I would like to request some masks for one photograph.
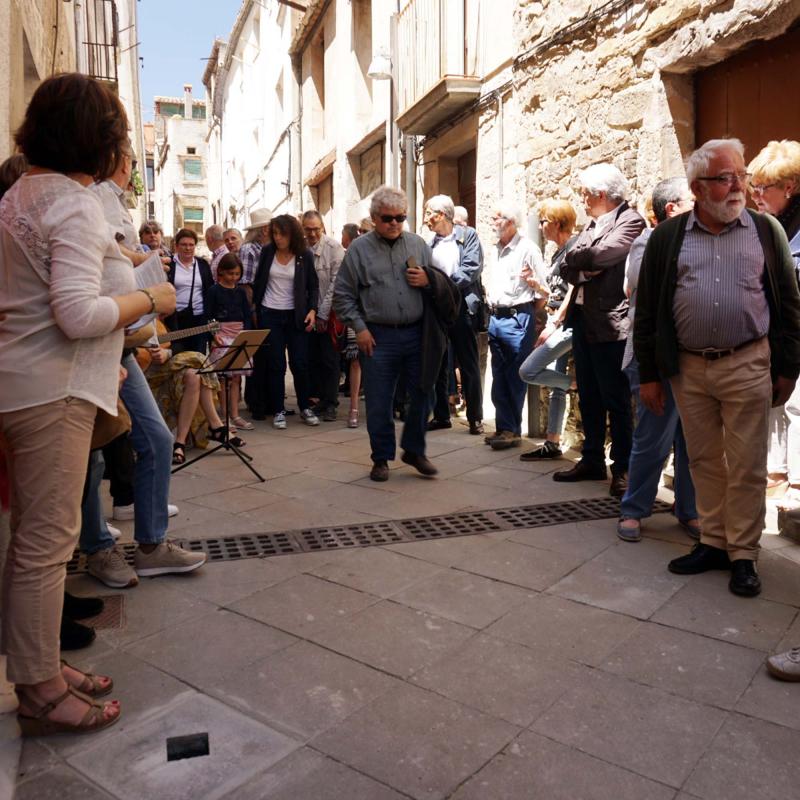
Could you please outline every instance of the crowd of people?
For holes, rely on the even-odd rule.
[[[219,440],[246,448],[242,433],[269,419],[277,432],[286,429],[292,416],[309,427],[337,420],[342,374],[349,394],[348,427],[357,428],[363,386],[374,482],[388,481],[397,446],[396,417],[402,417],[401,460],[427,478],[438,473],[425,451],[428,432],[452,428],[458,393],[463,396],[468,432],[498,452],[520,446],[528,386],[547,387],[550,404],[543,443],[520,454],[521,461],[560,460],[568,396],[577,401],[584,438],[579,461],[552,474],[555,482],[606,481],[621,507],[616,533],[624,542],[638,542],[653,507],[666,459],[674,452],[674,515],[695,546],[667,567],[678,574],[728,570],[730,592],[751,598],[762,590],[756,567],[768,493],[800,505],[800,400],[795,385],[800,367],[800,142],[770,142],[746,168],[743,147],[737,139],[712,140],[690,154],[684,177],[663,179],[651,192],[649,222],[628,203],[629,186],[621,170],[609,163],[591,165],[576,176],[587,223],[577,235],[578,210],[563,199],[543,199],[536,207],[540,236],[526,236],[527,216],[510,202],[498,202],[487,221],[496,236],[488,258],[477,231],[448,195],[435,195],[424,204],[425,237],[407,229],[408,201],[402,190],[383,185],[372,194],[369,217],[343,228],[340,241],[327,234],[321,213],[313,209],[296,216],[255,209],[245,231],[213,225],[204,232],[209,259],[198,255],[198,232],[181,228],[168,246],[158,221],[148,220],[136,231],[123,199],[134,165],[124,110],[113,93],[84,75],[48,78],[35,93],[16,137],[19,153],[0,166],[0,443],[7,458],[11,530],[2,589],[2,648],[19,701],[18,719],[25,735],[101,730],[121,717],[111,678],[83,673],[63,661],[60,652],[88,645],[95,633],[78,621],[99,612],[103,601],[65,593],[65,566],[77,545],[86,556],[88,573],[112,588],[133,588],[141,578],[202,568],[206,556],[182,549],[166,538],[169,519],[180,511],[168,502],[171,470],[186,464],[188,448]],[[270,331],[246,369],[226,372],[226,392],[210,367],[248,330]],[[103,513],[100,489],[104,476],[110,480],[114,519],[133,519],[136,547],[131,564],[117,542],[119,532]],[[776,677],[800,680],[800,650],[772,656],[767,666]],[[496,430],[485,431],[483,387],[488,349]],[[748,191],[759,212],[746,208]]]

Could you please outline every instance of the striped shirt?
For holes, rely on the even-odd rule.
[[[258,266],[262,245],[256,242],[249,242],[241,245],[238,254],[243,266],[243,273],[239,284],[253,284]]]
[[[714,235],[690,212],[677,266],[677,280],[673,302],[673,313],[679,346],[692,350],[731,348],[766,335],[769,327],[769,310],[764,288],[765,258],[755,226],[747,211],[743,210],[738,218],[726,226],[719,235]]]

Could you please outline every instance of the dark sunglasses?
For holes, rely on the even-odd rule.
[[[401,224],[405,222],[407,218],[407,214],[389,215],[384,214],[379,216],[379,217],[383,223],[388,224],[394,221]]]

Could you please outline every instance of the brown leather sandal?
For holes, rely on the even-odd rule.
[[[93,673],[83,671],[73,666],[63,659],[60,662],[63,668],[65,666],[79,673],[83,674],[84,680],[80,686],[74,688],[81,693],[93,698],[101,697],[110,693],[113,688],[113,679],[108,677],[109,684],[104,688],[99,679],[107,676],[98,676]]]
[[[104,714],[107,703],[101,703],[94,701],[89,697],[69,686],[67,691],[53,701],[37,709],[33,716],[17,713],[17,720],[23,737],[46,736],[61,733],[83,734],[97,732],[114,724],[121,718],[121,712],[107,720]],[[54,721],[45,717],[67,698],[70,694],[88,703],[90,707],[80,722],[76,724]]]

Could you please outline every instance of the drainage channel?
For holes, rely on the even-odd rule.
[[[613,498],[595,498],[586,500],[513,507],[361,524],[308,528],[280,532],[258,533],[196,539],[175,539],[177,544],[192,551],[206,553],[210,562],[266,557],[439,539],[618,517],[619,501]],[[67,575],[80,574],[86,572],[86,558],[76,550],[67,567]],[[127,560],[132,563],[136,544],[128,543],[121,546]],[[669,512],[669,504],[657,500],[652,513]]]

